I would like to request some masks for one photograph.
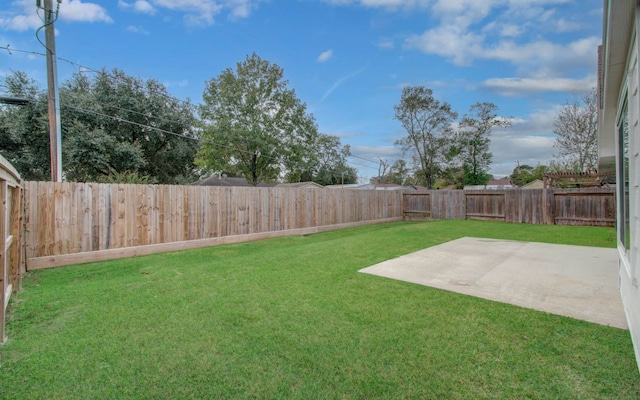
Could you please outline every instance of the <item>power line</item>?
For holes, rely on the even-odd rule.
[[[93,110],[88,110],[84,108],[68,104],[63,101],[62,107],[111,119],[122,123],[126,123],[182,138],[192,140],[211,145],[245,153],[246,154],[255,154],[252,152],[213,142],[199,138],[188,136],[175,132],[149,125],[133,121],[120,117]],[[110,107],[161,121],[170,122],[176,122],[173,121],[132,110],[112,105],[108,105]],[[344,161],[351,166],[357,166],[365,168],[373,168],[371,166],[347,160]],[[265,145],[269,144],[256,138],[247,138],[248,141]],[[351,155],[347,158],[352,157],[367,161],[374,162],[358,156]],[[265,155],[261,156],[276,161],[281,161],[272,157]],[[64,95],[79,99],[81,98],[67,93]],[[45,102],[42,100],[33,100],[34,103],[41,102]],[[332,172],[340,173],[344,171],[330,170]],[[45,91],[40,91],[39,94],[45,94]],[[365,179],[369,178],[359,176],[358,178]],[[95,95],[91,93],[94,97]]]
[[[7,46],[0,46],[0,50],[5,50],[10,54],[8,55],[13,55],[12,52],[16,52],[25,53],[43,56],[47,56],[45,55],[47,54],[34,51],[27,50],[23,50],[10,48],[10,44],[7,44]]]
[[[110,104],[106,104],[107,107],[135,114],[151,119],[163,122],[171,123],[175,123],[176,121],[154,115],[150,113],[145,113],[125,108]],[[101,108],[105,108],[105,105],[98,102],[99,101],[97,97],[94,93],[89,92],[89,94],[94,97],[97,103]],[[65,97],[66,96],[80,100],[83,100],[79,96],[69,93],[65,93]]]
[[[254,155],[255,153],[247,150],[239,149],[235,147],[215,142],[201,138],[186,135],[160,128],[129,120],[119,117],[92,110],[88,110],[83,108],[71,105],[64,103],[66,104],[61,104],[63,108],[72,109],[85,113],[87,113],[99,116],[120,122],[129,124],[143,128],[150,129],[155,131],[198,142],[202,144],[207,144],[216,147],[224,148],[250,155]],[[260,156],[274,161],[281,162],[279,158],[274,157],[263,154]],[[352,162],[345,160],[349,165],[356,165],[367,168],[371,168],[369,166]],[[327,169],[325,170],[331,172],[341,174],[347,170]],[[265,145],[267,143],[251,138],[247,138],[251,141],[258,142]],[[367,177],[357,176],[355,177],[359,179],[368,179]],[[299,165],[294,168],[300,169],[306,166]],[[35,100],[35,102],[45,102],[41,100]],[[66,127],[64,131],[69,132]]]
[[[376,161],[372,160],[362,157],[354,155],[349,156],[355,158],[357,158],[366,161],[371,162],[377,165],[379,165],[379,161]],[[369,168],[371,168],[370,166]]]
[[[56,56],[56,59],[67,63],[73,66],[73,67],[77,67],[78,73],[82,74],[83,70],[99,74],[102,74],[117,81],[126,82],[125,78],[119,77],[108,72],[104,69],[100,70],[81,64],[65,58]],[[10,54],[8,55],[13,55],[12,52],[17,52],[43,56],[47,54],[35,51],[25,50],[10,48],[9,44],[6,46],[0,46],[0,50],[5,50]],[[152,91],[157,95],[173,100],[180,103],[186,103],[192,105],[189,101],[183,100],[165,93],[163,93],[156,91]]]
[[[78,72],[82,74],[82,69],[91,72],[104,75],[117,81],[126,82],[125,78],[124,78],[111,74],[104,69],[100,70],[84,65],[62,57],[57,57],[57,59],[67,63],[78,68]],[[4,47],[0,46],[0,50],[6,50],[10,55],[12,51],[37,55],[46,56],[46,54],[34,51],[15,49],[10,48],[10,44]],[[154,91],[154,93],[181,103],[186,103],[187,106],[193,107],[194,105],[188,101],[182,100],[165,93]],[[355,158],[378,165],[379,165],[379,160],[373,160],[363,157],[351,154],[349,157]],[[375,167],[367,166],[362,164],[352,163],[352,164],[361,166],[367,168],[373,168]],[[124,108],[119,108],[133,113],[137,113],[139,112]],[[113,106],[111,107],[118,108],[117,106]]]
[[[63,104],[63,107],[74,109],[82,112],[89,113],[108,118],[121,122],[126,123],[144,128],[152,129],[158,131],[162,133],[168,134],[180,137],[191,140],[200,141],[200,139],[188,136],[160,128],[147,125],[132,121],[127,120],[120,117],[113,116],[91,110],[87,110],[82,108],[66,104]]]
[[[255,154],[252,152],[235,148],[231,146],[227,146],[184,135],[164,129],[109,115],[95,111],[83,109],[84,108],[64,104],[63,107],[75,109],[82,112],[90,113],[130,124],[183,138],[192,140],[249,154]],[[84,70],[104,75],[116,81],[123,81],[128,83],[128,79],[111,74],[104,69],[100,70],[84,65],[62,57],[56,57],[57,59],[67,63],[77,68],[79,73],[82,74]],[[47,54],[34,51],[15,49],[10,48],[10,44],[4,47],[0,46],[0,50],[6,50],[11,56],[13,52],[18,52],[43,56]],[[162,121],[170,121],[160,117],[154,116],[118,106],[110,105],[110,107]],[[182,100],[167,94],[156,91],[152,92],[156,94],[180,103],[185,103],[189,107],[195,106],[188,101]],[[351,154],[348,158],[355,158],[378,165],[379,161],[369,159],[359,156]],[[374,168],[374,167],[352,161],[344,160],[351,165],[355,165],[366,168]],[[256,138],[246,138],[251,142],[264,144],[268,144]],[[261,156],[280,162],[280,160],[266,155]],[[330,170],[333,172],[341,173],[344,171]],[[360,180],[369,178],[357,176]],[[71,97],[79,98],[72,95]],[[91,93],[94,97],[96,95]]]

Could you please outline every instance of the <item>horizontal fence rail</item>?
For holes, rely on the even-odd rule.
[[[264,188],[77,183],[25,182],[25,201],[27,234],[26,249],[29,270],[80,262],[99,260],[97,256],[66,258],[61,256],[101,252],[107,258],[163,251],[199,245],[231,242],[209,240],[241,236],[254,238],[271,237],[273,232],[312,232],[314,228],[335,226],[340,227],[402,219],[402,193],[389,191],[368,191],[332,189]],[[168,247],[167,243],[191,243],[187,245]],[[142,246],[148,250],[115,251],[119,249],[139,249]]]
[[[615,226],[616,201],[614,189],[518,189],[514,190],[496,190],[468,191],[456,190],[405,192],[403,202],[405,219],[466,219],[500,221],[516,223],[609,226]]]

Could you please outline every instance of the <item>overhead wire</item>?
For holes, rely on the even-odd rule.
[[[366,161],[371,162],[377,165],[379,164],[379,161],[376,161],[365,158],[360,156],[352,155],[349,157],[357,158]]]
[[[60,104],[64,107],[75,109],[80,111],[118,120],[121,122],[130,124],[187,139],[203,141],[203,140],[180,134],[156,127],[139,123],[121,118],[112,116],[94,111],[66,104]],[[108,72],[104,69],[98,70],[62,57],[56,56],[58,60],[68,63],[78,70],[81,75],[84,70],[104,75],[117,81],[122,81],[126,78],[119,77]],[[9,44],[6,46],[0,46],[0,50],[5,50],[11,55],[16,52],[45,56],[47,55],[41,52],[11,48]],[[162,121],[169,121],[160,117],[152,116],[133,110],[116,106],[110,106],[120,110],[142,115],[148,118],[153,118]],[[154,91],[154,93],[177,102],[186,104],[190,107],[195,106],[189,101],[185,101],[164,93]],[[249,152],[216,143],[207,143],[208,144],[231,149],[247,153]],[[348,164],[360,166],[366,168],[373,168],[373,167],[347,160],[344,161]],[[369,162],[377,164],[378,162],[351,154],[348,158],[357,158]],[[248,138],[255,143],[267,144],[264,142],[255,138]],[[342,173],[343,171],[332,170],[332,172]],[[360,179],[369,179],[364,177],[357,177]],[[263,156],[275,160],[274,158],[263,155]]]
[[[57,60],[65,62],[72,66],[81,74],[84,72],[91,72],[104,75],[119,82],[124,82],[125,78],[112,74],[105,69],[99,70],[73,61],[63,57],[56,56]],[[13,52],[17,52],[36,55],[42,56],[46,56],[46,54],[41,52],[11,48],[9,44],[6,46],[0,46],[0,50],[6,50],[11,56]],[[186,103],[191,105],[193,104],[189,101],[177,98],[166,93],[162,93],[157,91],[152,91],[158,95],[180,103]]]
[[[91,110],[87,110],[79,107],[63,104],[63,107],[74,109],[82,112],[89,113],[115,120],[116,121],[154,130],[163,133],[203,143],[236,151],[248,154],[255,154],[253,152],[217,143],[201,138],[188,136],[164,129],[143,124],[125,119],[120,117],[114,116]],[[266,155],[261,156],[276,161],[280,159]]]

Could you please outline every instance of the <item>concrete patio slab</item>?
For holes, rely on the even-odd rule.
[[[619,328],[628,329],[618,286],[618,258],[616,249],[549,244],[465,237],[364,268],[360,272],[428,286],[538,310]]]

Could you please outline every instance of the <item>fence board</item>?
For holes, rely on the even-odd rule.
[[[404,214],[406,219],[411,219],[418,215],[429,216],[433,219],[473,219],[502,221],[518,223],[613,226],[615,222],[616,201],[614,191],[610,189],[587,190],[536,189],[530,190],[466,191],[457,190],[418,192],[404,192]]]
[[[556,189],[494,191],[438,191],[410,192],[277,188],[260,188],[179,186],[28,182],[24,199],[27,212],[25,221],[29,234],[27,240],[27,259],[50,256],[188,241],[296,230],[326,226],[354,224],[368,221],[402,219],[419,216],[434,219],[479,219],[541,224],[612,225],[615,219],[615,194],[612,190],[590,191],[564,191]]]
[[[588,190],[584,191],[571,190],[559,193],[555,193],[555,208],[554,223],[557,224],[605,226],[613,226],[615,223],[615,194],[611,190],[599,191]]]
[[[24,270],[22,263],[24,228],[22,222],[23,215],[22,198],[23,188],[20,176],[7,160],[0,156],[0,282],[0,344],[5,343],[7,339],[5,332],[6,312],[11,295],[20,288],[21,280]]]
[[[29,213],[26,222],[31,233],[26,257],[30,260],[42,257],[127,248],[240,235],[253,235],[265,233],[371,221],[383,219],[402,219],[402,194],[393,192],[313,189],[276,188],[206,187],[189,186],[30,182],[25,200]]]
[[[503,221],[507,220],[505,212],[505,198],[506,196],[504,191],[465,191],[466,203],[466,219],[489,220],[498,220]]]

